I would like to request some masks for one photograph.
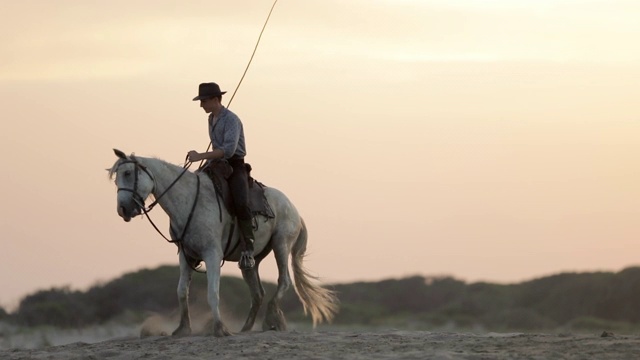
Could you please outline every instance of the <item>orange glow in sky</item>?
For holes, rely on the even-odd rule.
[[[563,271],[614,271],[640,263],[640,171],[638,159],[640,152],[640,4],[636,1],[484,1],[280,0],[275,9],[251,67],[231,106],[245,124],[249,162],[257,179],[286,193],[302,213],[310,231],[308,267],[326,282],[344,282],[416,275],[451,275],[470,281],[514,282]],[[224,1],[39,1],[6,4],[0,16],[0,150],[3,155],[0,226],[3,230],[0,305],[13,307],[24,294],[53,286],[86,287],[144,267],[177,263],[176,247],[166,244],[143,218],[125,224],[115,213],[116,189],[104,170],[115,162],[112,147],[181,164],[189,149],[204,151],[208,143],[206,116],[192,99],[200,82],[215,81],[231,94],[240,79],[272,1],[255,0]],[[264,280],[276,280],[275,262],[270,258],[261,268]],[[158,209],[151,214],[164,230],[168,227],[166,216]],[[222,274],[239,275],[234,263],[226,265]]]

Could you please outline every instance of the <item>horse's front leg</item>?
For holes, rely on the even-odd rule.
[[[179,304],[180,316],[180,323],[177,329],[171,334],[174,336],[186,336],[191,334],[191,325],[188,300],[189,290],[192,274],[192,270],[187,261],[182,250],[179,255],[180,272],[180,276],[178,284],[177,292]]]
[[[219,294],[220,276],[221,272],[220,265],[223,257],[217,252],[214,253],[206,257],[205,262],[207,270],[208,294],[208,301],[211,308],[213,317],[212,322],[212,328],[208,330],[216,337],[228,336],[232,334],[226,327],[222,321],[219,309]]]

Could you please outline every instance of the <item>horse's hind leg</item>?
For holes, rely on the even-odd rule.
[[[254,267],[242,271],[243,278],[249,287],[251,298],[251,307],[245,323],[241,331],[243,332],[250,331],[253,327],[258,312],[262,304],[263,298],[265,294],[265,291],[261,283],[259,275],[259,266],[260,260],[256,258],[256,263]]]
[[[249,331],[253,328],[257,314],[262,304],[265,292],[260,279],[259,270],[259,266],[262,261],[272,250],[270,241],[264,250],[255,257],[256,264],[252,269],[244,270],[242,272],[244,280],[248,284],[251,296],[251,307],[246,321],[242,329],[243,332]]]
[[[286,330],[286,321],[283,313],[279,306],[281,300],[286,292],[292,284],[288,266],[288,260],[291,250],[289,246],[289,242],[283,240],[281,241],[274,241],[274,251],[279,273],[277,290],[273,298],[269,301],[263,325],[263,330],[275,330],[282,331]]]

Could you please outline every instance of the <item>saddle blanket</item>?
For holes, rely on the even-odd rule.
[[[225,161],[216,161],[211,163],[206,167],[201,170],[207,174],[212,181],[216,191],[221,196],[226,208],[232,216],[235,216],[235,210],[233,204],[232,195],[228,184],[227,179],[231,174],[233,170],[229,164]],[[249,184],[248,203],[250,209],[253,216],[262,215],[268,218],[274,218],[275,216],[264,193],[265,185],[252,178],[250,174],[252,168],[247,162],[246,165]]]

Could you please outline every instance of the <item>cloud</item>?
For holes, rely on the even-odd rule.
[[[636,21],[640,6],[632,2],[618,1],[604,8],[591,0],[578,7],[571,1],[514,2],[500,1],[479,2],[469,1],[405,1],[400,2],[378,1],[282,3],[276,8],[258,53],[260,62],[276,69],[321,61],[339,68],[369,66],[374,62],[385,63],[474,62],[525,61],[628,63],[640,61],[640,46],[635,40],[640,32],[640,23]],[[269,4],[261,2],[244,1],[251,7],[230,6],[218,7],[208,3],[194,4],[177,8],[171,2],[161,1],[148,9],[143,1],[130,5],[117,1],[109,4],[94,2],[55,7],[43,2],[41,12],[28,12],[28,5],[15,4],[0,26],[0,51],[3,61],[0,71],[0,81],[123,79],[159,75],[184,76],[185,69],[223,69],[239,72],[244,67],[252,49]],[[118,11],[119,7],[127,7],[127,12]]]
[[[247,19],[233,19],[217,13],[209,14],[183,8],[178,12],[150,13],[132,7],[122,15],[117,12],[118,4],[99,5],[61,6],[46,10],[47,4],[43,3],[44,10],[30,17],[26,4],[13,6],[14,14],[7,15],[7,21],[0,24],[0,52],[2,59],[0,70],[0,81],[67,80],[85,80],[126,78],[168,73],[198,59],[229,59],[241,53],[244,59],[257,33],[246,24]],[[52,16],[41,16],[42,12],[48,12]],[[246,45],[240,49],[238,42]],[[154,10],[159,10],[153,2]]]

